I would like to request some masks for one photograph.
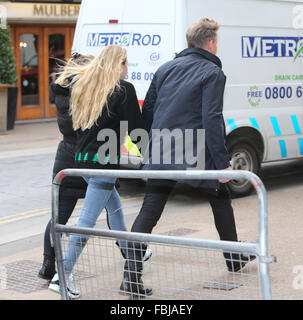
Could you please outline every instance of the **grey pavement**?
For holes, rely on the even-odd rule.
[[[50,209],[50,198],[51,176],[52,168],[55,156],[56,148],[61,138],[55,122],[48,122],[44,123],[23,125],[16,125],[14,130],[10,131],[5,135],[0,135],[0,163],[1,167],[0,196],[1,203],[0,218],[0,227],[1,233],[0,240],[0,244],[19,239],[42,232],[42,227],[49,217],[45,211]],[[29,223],[24,229],[24,222],[26,218]],[[31,217],[40,217],[32,223]]]
[[[8,282],[9,286],[4,288],[0,280],[0,299],[17,299],[33,300],[37,299],[54,300],[61,299],[59,296],[47,290],[47,283],[36,276],[41,264],[43,247],[43,231],[50,217],[50,206],[51,174],[56,148],[61,138],[55,122],[42,123],[19,125],[5,135],[0,135],[0,164],[1,168],[0,195],[0,273],[5,269],[14,274],[14,281]],[[277,257],[277,263],[270,265],[273,299],[303,299],[303,286],[295,286],[301,274],[297,271],[303,269],[303,255],[302,251],[303,235],[302,203],[303,189],[303,161],[291,161],[293,162],[278,163],[264,166],[261,175],[268,191],[269,223],[269,252]],[[160,221],[154,230],[154,234],[169,234],[195,238],[214,239],[218,238],[214,225],[211,211],[205,197],[188,187],[180,184],[171,197]],[[258,232],[258,203],[256,194],[247,197],[233,200],[236,221],[240,240],[247,241],[255,239]],[[144,182],[137,181],[122,181],[120,192],[128,228],[130,228],[139,210],[144,194]],[[98,228],[107,228],[104,213],[98,221]],[[70,224],[74,224],[81,206],[81,201]],[[32,287],[28,287],[29,282]]]

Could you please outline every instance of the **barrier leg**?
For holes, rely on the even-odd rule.
[[[265,187],[259,178],[256,178],[251,181],[257,180],[257,183],[255,185],[259,200],[259,253],[260,257],[259,266],[259,271],[260,283],[262,295],[262,299],[267,300],[272,300],[271,290],[271,286],[269,270],[269,263],[272,262],[270,257],[268,255],[268,216],[267,199]]]
[[[64,267],[64,262],[61,243],[61,238],[60,234],[56,230],[56,225],[59,224],[59,193],[60,185],[53,184],[52,187],[52,233],[54,244],[56,258],[57,266],[57,270],[59,278],[60,287],[61,295],[62,300],[68,300],[69,298],[67,292],[66,280],[65,276]]]

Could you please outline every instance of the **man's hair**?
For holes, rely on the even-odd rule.
[[[217,37],[217,32],[220,26],[219,26],[218,22],[212,19],[205,18],[201,18],[201,19],[188,29],[187,34],[186,32],[186,37],[189,49],[190,48],[202,48],[206,45],[209,40],[215,40]]]

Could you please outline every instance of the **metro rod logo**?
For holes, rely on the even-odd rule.
[[[242,36],[242,57],[245,58],[285,57],[293,57],[295,61],[298,57],[302,57],[303,45],[303,37],[266,37],[256,36],[258,37],[250,36]]]
[[[158,46],[161,42],[161,35],[151,35],[147,34],[143,35],[139,33],[89,33],[87,40],[87,47],[105,47],[109,45],[132,46]]]

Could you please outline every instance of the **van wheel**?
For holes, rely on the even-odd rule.
[[[240,142],[232,144],[228,149],[232,160],[234,170],[246,170],[258,174],[260,169],[260,161],[257,152],[254,147],[249,144],[245,142]],[[228,184],[228,186],[232,195],[238,197],[245,196],[251,193],[253,189],[253,187],[249,180],[242,179],[237,180],[231,180]]]

